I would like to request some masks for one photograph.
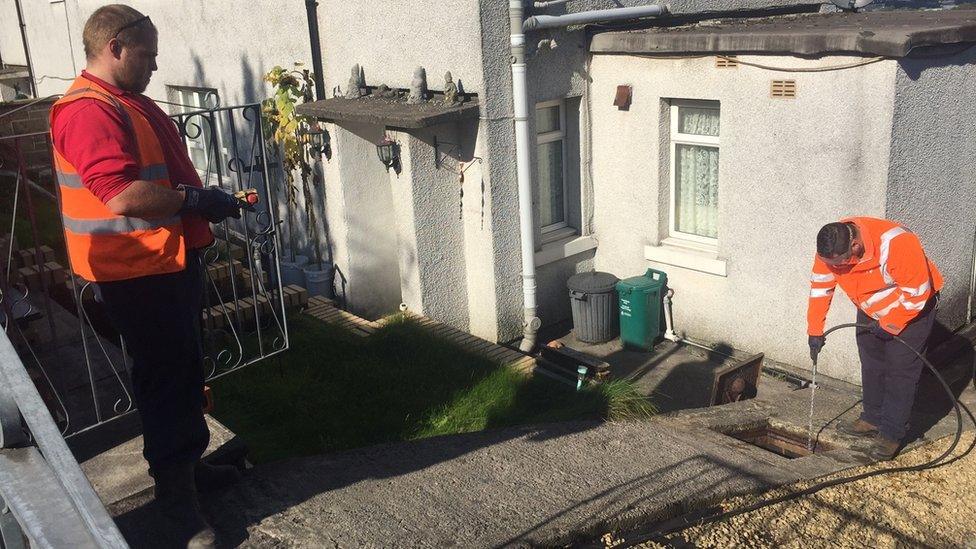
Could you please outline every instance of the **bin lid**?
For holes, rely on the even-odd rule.
[[[655,279],[644,275],[640,275],[621,280],[617,285],[618,290],[652,290],[662,287],[665,283],[665,279]]]
[[[613,291],[619,279],[612,274],[604,272],[588,272],[573,275],[567,282],[568,289],[586,293],[605,293]]]

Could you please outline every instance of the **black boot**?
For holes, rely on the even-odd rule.
[[[194,463],[151,471],[155,481],[155,501],[161,515],[172,524],[174,532],[178,533],[181,544],[185,540],[187,549],[208,549],[216,547],[216,535],[204,516],[197,494],[194,478]]]
[[[229,486],[237,482],[241,479],[242,475],[240,471],[237,467],[230,465],[212,465],[200,460],[196,465],[194,470],[195,480],[197,489],[200,493],[215,491]]]

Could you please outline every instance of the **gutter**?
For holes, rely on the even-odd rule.
[[[509,0],[510,35],[512,82],[520,228],[523,294],[523,338],[518,349],[524,352],[531,352],[536,344],[541,321],[537,315],[535,249],[535,223],[532,199],[534,185],[530,152],[534,142],[529,133],[530,100],[528,91],[525,55],[526,31],[602,22],[629,20],[647,17],[655,17],[668,12],[662,5],[587,11],[557,16],[541,15],[525,18],[524,14],[526,1],[522,0]],[[565,2],[550,2],[543,5],[560,4]]]

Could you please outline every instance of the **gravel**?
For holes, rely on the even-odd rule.
[[[931,470],[883,475],[823,490],[815,494],[734,517],[724,522],[692,528],[670,536],[661,543],[649,543],[641,547],[691,547],[714,548],[737,547],[755,548],[759,547],[808,548],[813,547],[874,548],[959,547],[976,549],[976,451],[953,463]],[[900,456],[895,461],[841,473],[836,476],[847,476],[869,470],[922,463],[939,455],[951,441],[951,436]],[[731,499],[723,503],[723,508],[731,509],[757,501],[757,496]],[[759,496],[764,499],[807,487],[819,481],[798,484]],[[965,434],[960,444],[958,454],[973,441],[973,435]]]

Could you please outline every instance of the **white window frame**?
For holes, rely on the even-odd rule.
[[[679,133],[679,109],[683,107],[704,108],[718,111],[721,118],[720,101],[690,100],[680,100],[676,99],[670,101],[670,164],[669,168],[670,186],[669,209],[669,237],[705,245],[712,248],[717,247],[718,239],[678,231],[676,227],[676,200],[677,196],[676,179],[676,145],[695,145],[713,147],[719,149],[719,158],[721,158],[720,136],[707,136]],[[718,176],[721,180],[721,169]]]
[[[562,173],[563,221],[540,227],[544,242],[549,234],[569,228],[569,207],[567,183],[566,116],[565,99],[554,100],[536,103],[535,107],[536,111],[557,106],[559,110],[559,130],[539,134],[541,133],[536,132],[536,142],[537,162],[541,161],[538,155],[539,145],[557,141],[561,142]],[[537,180],[536,184],[541,186],[541,182]],[[536,176],[539,170],[536,169]]]
[[[204,104],[206,97],[211,94],[217,95],[217,91],[213,89],[188,86],[169,86],[175,94],[175,103],[179,103],[177,114],[200,111],[207,108]],[[215,127],[211,129],[216,132],[216,139],[221,152],[220,165],[221,178],[212,167],[209,175],[213,181],[221,185],[230,180],[229,168],[227,164],[228,159],[232,158],[231,152],[225,144],[220,117],[221,113],[217,112],[214,116]],[[215,165],[209,151],[209,144],[201,141],[204,135],[201,128],[201,134],[195,138],[187,136],[186,141],[187,151],[192,161],[192,150],[198,150],[202,151],[209,167]],[[198,174],[206,186],[207,170],[194,166]],[[199,116],[189,123],[200,124]]]

